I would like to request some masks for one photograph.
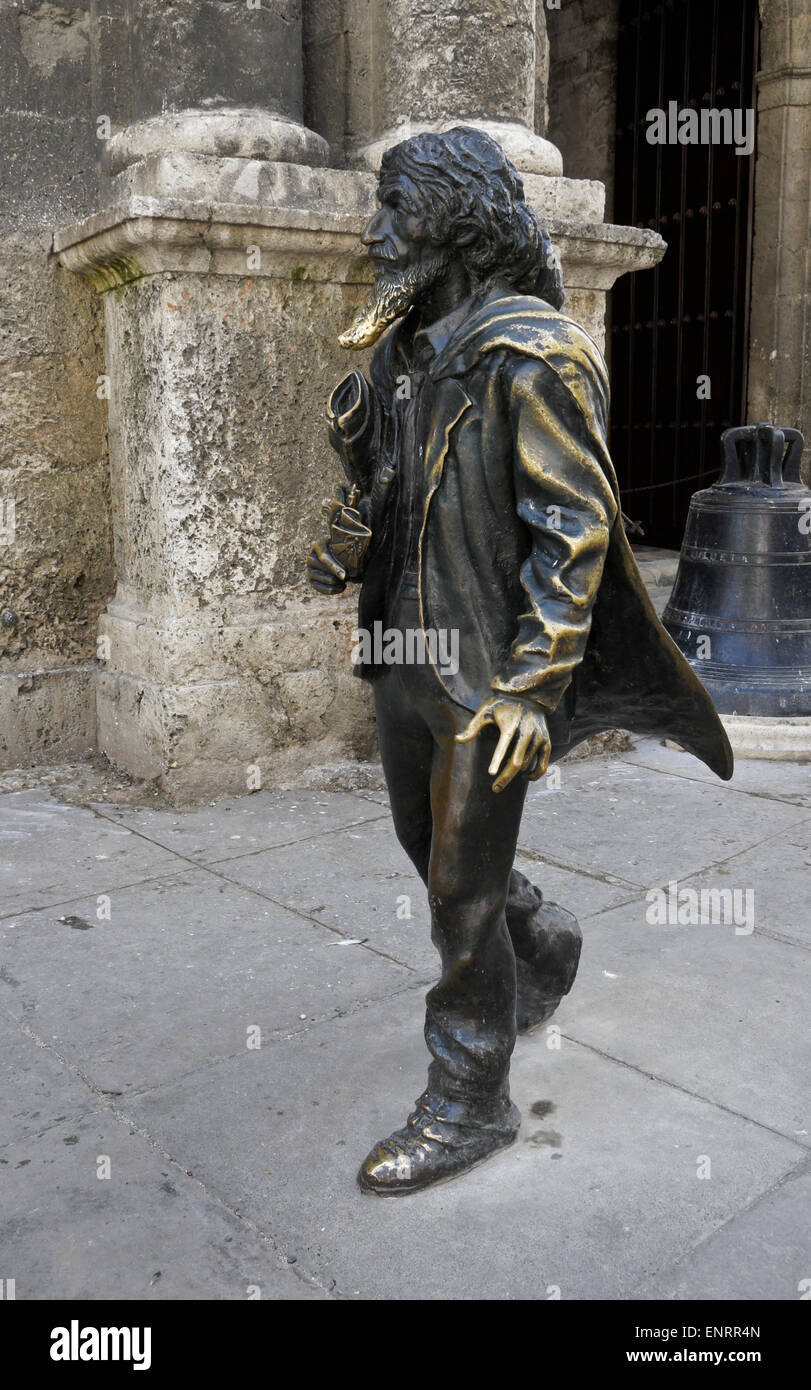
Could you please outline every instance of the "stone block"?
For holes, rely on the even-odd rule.
[[[63,669],[28,671],[0,675],[0,768],[28,767],[43,763],[91,757],[96,748],[96,729],[93,672],[91,668],[74,667]]]

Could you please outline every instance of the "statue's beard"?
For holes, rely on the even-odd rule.
[[[370,297],[351,325],[338,339],[343,348],[361,348],[373,345],[389,325],[399,318],[419,299],[439,282],[447,267],[449,258],[447,252],[441,252],[430,259],[402,270],[376,272],[374,284]]]

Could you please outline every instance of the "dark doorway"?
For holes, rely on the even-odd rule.
[[[670,117],[669,133],[689,132],[689,117],[675,125],[676,110],[754,110],[759,20],[757,0],[620,0],[614,222],[658,230],[669,247],[658,268],[622,277],[613,289],[610,352],[612,391],[611,446],[626,515],[644,529],[643,544],[679,548],[691,495],[718,477],[720,433],[729,426],[745,423],[747,350],[752,228],[752,191],[755,154],[737,154],[735,143],[648,143],[648,112],[658,108]],[[724,134],[725,117],[716,128]]]

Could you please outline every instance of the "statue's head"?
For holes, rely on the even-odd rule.
[[[522,179],[499,145],[483,131],[468,127],[457,127],[446,132],[420,134],[391,147],[383,156],[378,189],[379,208],[366,226],[362,237],[375,266],[375,283],[371,298],[340,342],[345,347],[363,347],[376,341],[388,325],[435,288],[454,266],[462,269],[471,293],[501,281],[519,293],[537,295],[559,309],[563,302],[562,276],[548,238],[524,197]]]

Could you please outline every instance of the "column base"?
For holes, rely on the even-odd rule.
[[[125,127],[113,134],[106,142],[102,159],[103,171],[112,175],[151,155],[183,152],[214,157],[234,157],[286,162],[310,166],[323,166],[329,163],[329,145],[321,136],[289,118],[256,108],[227,107],[208,110],[195,108],[163,113]]]
[[[351,163],[377,173],[384,152],[393,145],[412,136],[430,131],[441,133],[458,126],[468,126],[486,132],[499,144],[518,170],[522,172],[560,176],[563,170],[562,157],[556,146],[518,122],[504,122],[459,117],[436,122],[408,122],[388,131],[372,142],[355,149]]]
[[[721,717],[735,756],[744,759],[761,759],[811,762],[811,717],[769,718],[757,716],[722,715]]]
[[[348,758],[368,759],[376,754],[369,688],[351,673],[352,632],[357,621],[352,600],[294,604],[283,616],[245,615],[229,623],[213,612],[185,620],[157,617],[116,601],[100,620],[101,636],[108,639],[109,660],[96,676],[96,714],[99,750],[133,777],[154,780],[177,805],[284,783],[309,767]]]

